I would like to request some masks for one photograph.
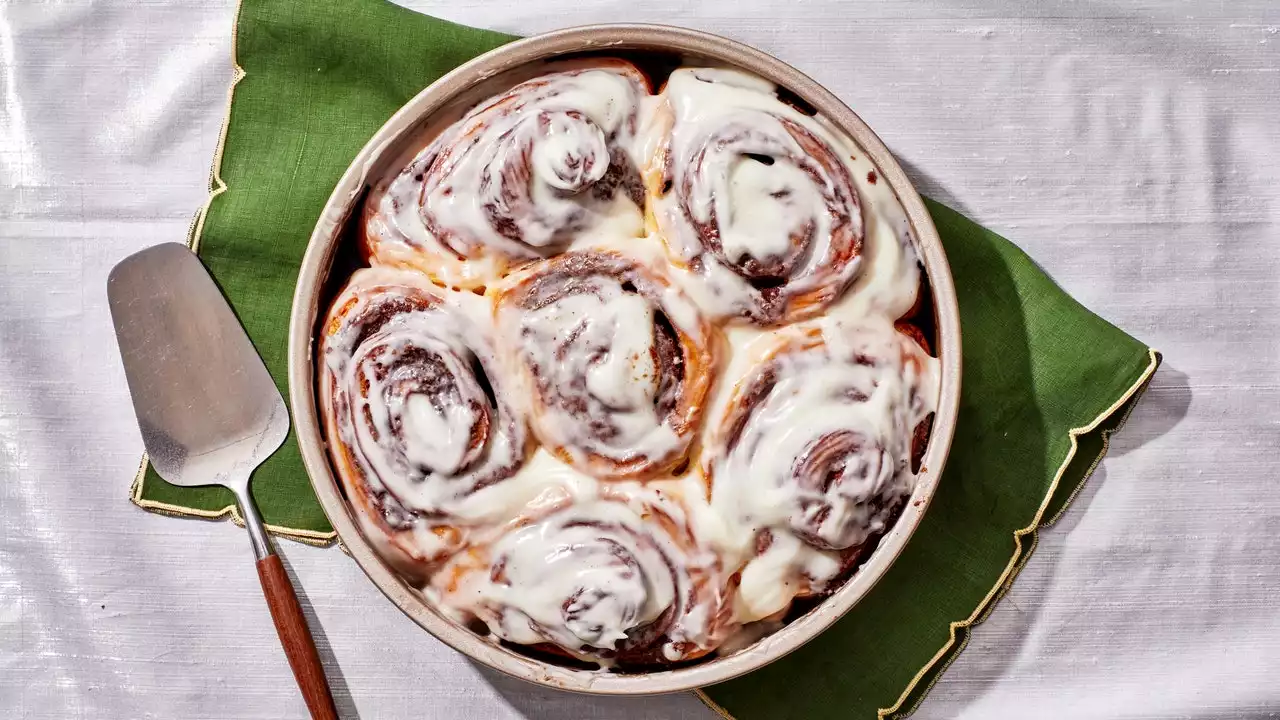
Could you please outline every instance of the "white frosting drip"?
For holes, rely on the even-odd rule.
[[[788,250],[791,238],[801,232],[803,226],[812,218],[811,209],[819,206],[821,201],[805,174],[793,165],[770,166],[756,160],[737,158],[721,176],[727,180],[727,187],[721,187],[714,204],[721,224],[721,241],[724,253],[731,262],[738,263],[749,257],[765,260],[782,255]],[[813,234],[821,235],[830,231],[828,216],[818,213],[818,224]]]
[[[411,395],[404,403],[404,429],[406,445],[405,457],[412,463],[424,466],[431,466],[446,474],[457,471],[462,462],[469,438],[465,431],[474,426],[477,420],[476,413],[470,405],[453,405],[438,409],[423,395]]]
[[[586,341],[610,349],[604,356],[586,369],[586,384],[589,392],[611,410],[620,411],[623,419],[638,415],[638,423],[623,422],[624,437],[634,437],[647,432],[657,422],[652,409],[657,388],[652,337],[634,329],[652,327],[654,319],[652,309],[644,299],[632,294],[619,294],[603,303],[595,316],[605,322],[586,331],[599,336]],[[573,297],[565,300],[568,305],[583,305],[586,299],[592,307],[571,310],[571,314],[590,313],[594,308],[596,298]],[[541,321],[535,313],[526,327],[537,328]],[[626,425],[639,425],[632,428]]]

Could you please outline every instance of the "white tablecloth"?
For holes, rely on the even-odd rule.
[[[415,3],[421,9],[453,20],[522,33],[602,20],[667,22],[719,32],[771,51],[826,83],[878,130],[925,191],[1013,238],[1084,304],[1166,353],[1166,365],[1096,476],[1063,521],[1048,533],[1016,585],[919,710],[920,718],[1262,718],[1280,710],[1280,146],[1280,10],[1272,0],[1181,2],[722,0],[448,1]],[[227,93],[232,6],[229,1],[9,2],[0,4],[0,709],[20,718],[278,718],[304,714],[261,597],[244,532],[229,524],[162,518],[129,505],[126,492],[141,450],[110,328],[103,283],[113,262],[149,244],[181,239],[203,193]],[[342,707],[365,718],[711,718],[692,696],[610,702],[535,689],[475,667],[421,631],[383,599],[342,552],[281,544],[308,600]]]

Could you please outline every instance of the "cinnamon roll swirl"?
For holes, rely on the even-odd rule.
[[[840,296],[860,271],[864,226],[860,198],[838,142],[821,124],[778,99],[771,82],[736,71],[700,68],[676,70],[668,80],[651,134],[656,136],[656,149],[646,171],[650,219],[663,236],[674,262],[691,270],[697,281],[699,303],[716,318],[743,317],[759,325],[779,325],[815,316]]]
[[[473,289],[489,284],[515,265],[562,252],[582,234],[608,224],[626,235],[642,227],[643,188],[633,150],[640,100],[649,93],[648,80],[636,67],[617,59],[561,64],[562,69],[528,80],[477,108],[444,131],[396,177],[370,194],[365,211],[364,251],[375,263],[413,267],[426,273],[442,285]]]
[[[604,478],[645,477],[674,468],[685,459],[699,422],[705,397],[717,366],[712,328],[664,274],[616,251],[571,252],[536,264],[515,275],[496,292],[499,343],[508,353],[525,385],[521,394],[530,404],[529,415],[532,428],[544,445],[557,457],[587,473]]]
[[[323,329],[320,346],[320,398],[329,449],[339,477],[370,539],[381,544],[395,564],[417,575],[464,544],[467,532],[465,519],[458,516],[459,505],[472,494],[511,477],[519,470],[532,448],[524,420],[513,410],[506,382],[498,372],[492,342],[483,323],[489,311],[482,298],[435,287],[417,272],[382,268],[357,271],[332,306]]]
[[[492,542],[461,552],[436,576],[432,586],[445,605],[486,624],[495,635],[506,641],[609,666],[641,667],[693,660],[713,650],[731,628],[727,588],[718,556],[697,542],[682,504],[651,490],[610,485],[597,498],[565,503],[545,515],[519,521]]]
[[[761,618],[785,608],[791,597],[820,592],[855,561],[864,545],[886,531],[913,488],[912,445],[917,428],[933,410],[936,365],[919,343],[888,324],[848,324],[831,322],[816,326],[797,326],[770,338],[753,369],[734,387],[722,420],[709,444],[707,471],[712,479],[711,504],[721,515],[742,528],[741,539],[753,539],[746,551],[754,556],[741,571],[747,617]]]

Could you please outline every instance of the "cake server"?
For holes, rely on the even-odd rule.
[[[223,485],[234,493],[257,559],[259,577],[279,638],[312,717],[336,720],[337,715],[319,656],[293,587],[270,542],[249,489],[251,473],[284,442],[289,430],[289,418],[283,398],[232,310],[199,259],[183,245],[168,242],[126,257],[110,273],[107,284],[109,304],[133,404],[150,462],[162,479],[179,486]]]

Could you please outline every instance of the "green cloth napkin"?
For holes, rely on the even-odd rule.
[[[1036,529],[1056,518],[1083,484],[1159,363],[1158,354],[1086,310],[1055,285],[1013,244],[938,203],[928,204],[949,255],[957,287],[964,341],[963,399],[953,447],[938,493],[911,543],[878,586],[832,629],[786,658],[748,676],[703,690],[709,706],[738,719],[901,717],[911,712],[966,641],[969,626],[981,621],[1015,576],[1035,545]],[[449,69],[513,38],[436,20],[381,1],[243,0],[235,33],[238,78],[212,180],[212,198],[193,226],[191,241],[226,293],[280,387],[286,392],[286,330],[297,269],[312,227],[337,180],[364,143],[397,108]],[[264,517],[277,534],[321,543],[334,537],[310,488],[293,435],[258,471],[252,488]],[[132,489],[135,503],[159,512],[206,517],[235,515],[233,497],[223,489],[171,487],[144,465]]]

